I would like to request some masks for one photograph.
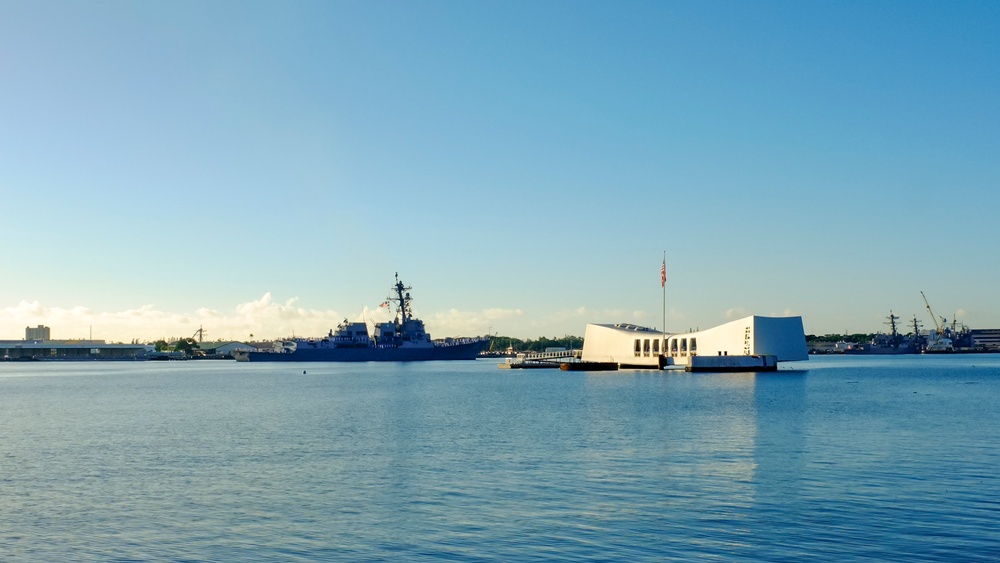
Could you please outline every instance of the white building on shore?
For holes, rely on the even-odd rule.
[[[26,327],[25,332],[25,340],[33,341],[34,340],[50,340],[51,336],[51,331],[49,326],[39,325],[36,327]]]

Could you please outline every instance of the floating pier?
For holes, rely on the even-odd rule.
[[[498,368],[503,369],[555,369],[560,367],[560,363],[548,362],[510,362],[506,363],[498,364]]]
[[[619,370],[619,363],[613,362],[577,361],[579,362],[569,362],[563,363],[559,366],[562,371],[615,371]]]

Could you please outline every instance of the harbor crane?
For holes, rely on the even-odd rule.
[[[925,303],[927,309],[935,325],[936,329],[936,333],[939,335],[943,334],[944,330],[942,328],[941,323],[938,322],[938,318],[933,312],[926,297],[921,290],[921,295]],[[942,322],[946,323],[946,319],[944,317],[940,317]]]
[[[194,332],[194,333],[191,338],[192,338],[193,340],[196,335],[199,343],[203,342],[203,337],[205,332],[203,328],[203,327],[200,326],[198,330]]]

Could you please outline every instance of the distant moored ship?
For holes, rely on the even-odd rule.
[[[888,334],[877,334],[869,343],[860,345],[852,345],[842,352],[851,355],[891,355],[916,354],[920,352],[919,327],[914,318],[914,331],[912,335],[906,336],[899,334],[896,321],[901,319],[890,310],[886,323],[891,328]]]
[[[412,316],[410,289],[401,282],[397,273],[391,295],[383,305],[388,306],[392,302],[396,307],[396,315],[393,321],[376,324],[370,335],[367,322],[350,322],[346,319],[325,337],[277,341],[271,350],[234,352],[234,358],[238,361],[350,362],[391,361],[473,360],[488,346],[490,339],[486,337],[452,338],[434,341],[426,331],[423,321]]]

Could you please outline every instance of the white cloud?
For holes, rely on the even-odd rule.
[[[497,331],[503,323],[499,321],[521,317],[524,313],[519,309],[507,309],[493,308],[479,311],[462,311],[455,309],[433,314],[425,320],[428,332],[435,338],[482,335]]]
[[[37,302],[21,302],[17,306],[0,309],[0,339],[19,339],[24,337],[24,327],[41,324],[51,327],[53,339],[95,338],[110,341],[149,341],[161,338],[190,336],[204,326],[207,339],[246,340],[252,334],[257,338],[273,338],[293,335],[324,335],[344,318],[340,313],[330,310],[312,310],[295,306],[296,297],[281,303],[273,301],[271,293],[265,293],[261,298],[238,305],[229,313],[201,307],[192,313],[181,313],[158,310],[154,305],[144,305],[138,308],[115,312],[98,312],[82,306],[70,308],[46,307]]]
[[[296,306],[297,297],[281,302],[274,300],[271,293],[266,293],[260,298],[239,304],[230,313],[203,307],[189,313],[164,311],[151,304],[118,312],[99,312],[81,306],[68,309],[44,306],[37,302],[21,302],[17,306],[0,309],[0,339],[23,339],[25,327],[41,324],[51,327],[53,339],[83,339],[91,337],[111,342],[150,341],[159,339],[191,336],[203,326],[207,340],[249,340],[252,333],[254,339],[325,335],[347,317],[337,311],[308,309]],[[514,321],[524,315],[521,309],[490,308],[479,311],[462,311],[455,309],[430,315],[425,320],[429,332],[435,337],[485,335],[491,330],[503,332],[504,320]],[[348,320],[372,323],[389,322],[396,316],[392,308],[366,308]]]
[[[592,309],[585,307],[578,307],[573,309],[560,310],[531,321],[528,325],[531,333],[523,335],[528,338],[533,338],[541,336],[556,337],[567,335],[583,336],[587,323],[633,323],[643,325],[660,324],[650,319],[658,318],[643,310],[629,310],[613,308],[605,309]]]
[[[729,320],[734,320],[746,317],[752,314],[749,310],[743,307],[736,307],[725,310],[723,317]]]

